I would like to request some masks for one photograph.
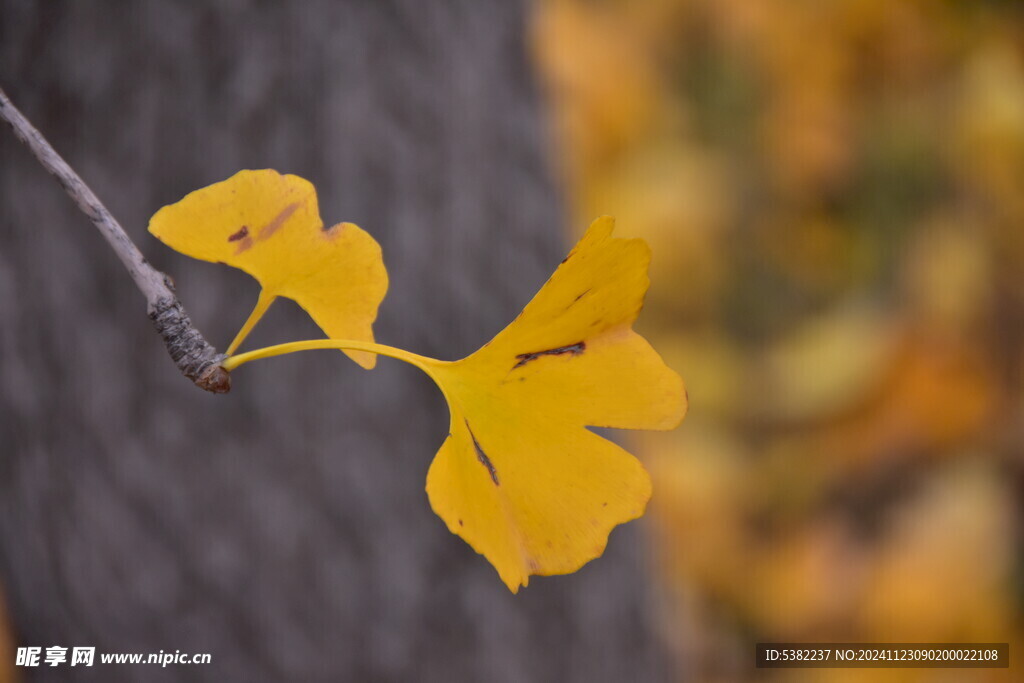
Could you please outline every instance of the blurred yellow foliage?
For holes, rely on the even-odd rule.
[[[615,213],[625,234],[646,238],[654,251],[652,285],[641,330],[686,379],[692,403],[687,423],[675,434],[645,435],[633,445],[649,465],[653,481],[652,515],[660,581],[672,599],[666,622],[684,673],[698,680],[865,680],[861,670],[755,672],[751,644],[757,640],[936,641],[1023,641],[1024,527],[1024,207],[1024,4],[1004,1],[858,0],[763,2],[759,0],[545,0],[535,9],[535,54],[549,100],[575,226],[594,214]],[[1006,680],[1006,671],[873,670],[871,681]]]

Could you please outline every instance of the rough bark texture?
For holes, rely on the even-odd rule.
[[[613,533],[607,555],[570,578],[538,579],[518,596],[509,595],[494,571],[431,513],[423,488],[427,465],[446,434],[447,414],[437,390],[413,369],[383,359],[375,372],[364,372],[338,352],[313,352],[264,361],[238,370],[228,396],[204,394],[177,373],[146,316],[144,302],[109,249],[35,159],[4,129],[0,142],[0,573],[20,642],[30,645],[94,646],[106,652],[211,652],[213,664],[193,667],[107,666],[27,670],[29,680],[263,681],[380,680],[592,681],[659,680],[667,673],[651,619],[637,524]],[[14,101],[88,182],[158,268],[171,274],[197,326],[214,344],[226,345],[255,301],[257,285],[242,273],[176,256],[144,232],[154,210],[241,168],[271,167],[305,176],[318,187],[324,220],[358,222],[381,241],[392,282],[377,328],[379,340],[445,359],[467,354],[509,322],[564,255],[562,215],[547,169],[539,105],[525,57],[525,7],[508,0],[319,2],[0,2],[0,80]],[[320,335],[298,307],[279,301],[246,347]]]

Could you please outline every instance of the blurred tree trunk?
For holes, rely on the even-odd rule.
[[[636,525],[613,534],[607,556],[570,578],[538,579],[518,596],[510,595],[491,567],[434,517],[423,490],[426,470],[447,429],[447,414],[438,391],[414,370],[385,359],[369,374],[335,352],[298,354],[245,367],[228,396],[204,395],[175,372],[126,273],[88,222],[5,129],[0,142],[0,569],[20,643],[30,645],[94,646],[105,652],[210,652],[212,665],[189,667],[105,666],[22,670],[30,680],[274,680],[571,681],[663,679],[666,663],[654,629]],[[392,282],[377,328],[379,340],[442,358],[459,358],[488,339],[514,317],[564,254],[561,208],[545,163],[546,140],[525,49],[525,7],[515,2],[23,2],[5,0],[0,17],[0,84],[101,197],[157,267],[171,274],[195,323],[222,349],[255,303],[257,285],[243,274],[175,255],[144,233],[154,210],[241,168],[272,168],[305,176],[318,187],[324,220],[357,222],[381,241]],[[246,347],[321,335],[306,316],[289,303],[277,303]]]

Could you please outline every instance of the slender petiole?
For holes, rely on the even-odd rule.
[[[439,361],[394,347],[374,343],[351,340],[322,339],[286,343],[263,348],[228,357],[220,366],[229,371],[251,361],[301,351],[325,349],[356,350],[379,354],[401,360],[417,367],[429,375],[434,376],[429,366],[436,365]]]
[[[268,294],[265,290],[261,289],[257,302],[253,310],[227,349],[226,354],[230,357],[246,338],[256,324],[264,315],[276,298],[276,295]]]

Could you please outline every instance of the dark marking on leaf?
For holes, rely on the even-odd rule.
[[[243,253],[252,247],[254,243],[253,239],[251,235],[247,235],[239,241],[235,252],[235,256],[239,255]]]
[[[586,344],[583,340],[574,344],[561,347],[534,352],[519,354],[516,356],[517,362],[512,369],[517,369],[536,359],[546,355],[556,355],[571,354],[574,356],[582,354],[586,348]]]
[[[602,505],[602,507],[607,507],[608,503],[607,502],[603,502]]]
[[[459,519],[458,522],[460,527],[464,526],[463,520],[461,519]]]
[[[228,237],[227,240],[229,242],[233,242],[238,241],[244,238],[248,235],[248,226],[243,225],[239,230]]]
[[[579,294],[570,302],[563,308],[563,313],[569,310],[578,302],[589,293],[592,291],[592,288],[588,288]]]
[[[493,482],[496,486],[500,486],[498,475],[494,466],[476,439],[469,424],[467,419],[465,422],[475,448],[478,459],[488,471]]]
[[[258,238],[264,240],[270,237],[283,225],[300,206],[300,202],[293,202],[282,209],[276,217],[272,221],[262,228]]]

